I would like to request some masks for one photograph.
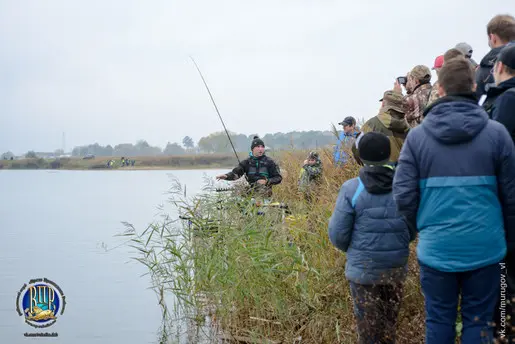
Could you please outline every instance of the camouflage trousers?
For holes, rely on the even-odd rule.
[[[401,304],[403,288],[403,284],[401,283],[386,285],[366,285],[350,282],[350,287],[354,305],[354,311],[359,339],[358,343],[363,344],[391,344],[395,343],[397,319]]]

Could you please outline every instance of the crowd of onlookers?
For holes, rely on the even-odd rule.
[[[426,328],[425,339],[428,344],[450,344],[455,342],[458,312],[462,322],[461,343],[515,342],[515,331],[511,330],[512,300],[515,294],[515,158],[515,19],[512,15],[497,15],[487,23],[486,32],[490,51],[478,63],[472,58],[473,50],[469,44],[461,42],[435,58],[433,67],[439,79],[431,84],[431,69],[423,65],[414,66],[407,75],[396,78],[392,89],[384,92],[378,114],[367,121],[358,129],[354,118],[349,116],[342,121],[343,130],[334,153],[335,164],[344,166],[352,158],[362,166],[358,177],[345,182],[341,188],[329,224],[329,236],[335,246],[346,253],[345,274],[350,283],[360,343],[395,343],[396,322],[403,296],[403,285],[406,277],[410,242],[417,240],[417,257],[420,269],[420,282],[425,301]]]
[[[478,63],[472,58],[473,48],[463,41],[435,58],[433,67],[439,79],[433,83],[429,66],[416,65],[406,75],[396,78],[393,88],[384,92],[378,114],[357,128],[355,119],[351,115],[338,124],[344,127],[334,151],[334,164],[344,167],[353,158],[361,167],[359,177],[346,181],[341,187],[329,224],[329,236],[332,243],[346,254],[345,276],[349,280],[360,343],[395,343],[397,318],[402,302],[408,263],[410,242],[417,241],[417,258],[420,269],[420,283],[425,302],[425,341],[429,344],[454,344],[456,339],[456,323],[460,312],[462,325],[461,342],[467,344],[501,342],[515,342],[515,334],[510,325],[515,294],[515,106],[515,18],[510,15],[497,15],[488,22],[486,30],[490,52]],[[233,180],[245,176],[252,190],[271,198],[273,186],[281,183],[282,177],[276,163],[264,154],[266,144],[256,135],[251,144],[249,156],[230,172],[218,175],[216,179]],[[308,202],[316,201],[312,192],[320,180],[322,169],[320,157],[316,152],[311,152],[303,163],[298,185]]]

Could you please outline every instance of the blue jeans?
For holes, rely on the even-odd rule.
[[[354,306],[354,312],[356,319],[358,336],[360,344],[394,344],[395,340],[397,319],[401,304],[403,289],[402,283],[398,283],[393,285],[366,285],[350,282],[350,288]]]
[[[424,265],[419,261],[421,285],[425,300],[426,322],[426,344],[454,344],[456,333],[455,329],[459,296],[461,294],[462,335],[461,342],[466,344],[493,343],[493,326],[492,322],[494,311],[498,298],[499,291],[500,267],[498,263],[472,271],[460,272],[442,272]]]

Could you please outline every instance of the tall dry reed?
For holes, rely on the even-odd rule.
[[[360,167],[351,160],[344,168],[332,166],[332,152],[326,148],[319,151],[323,164],[323,177],[313,203],[306,203],[297,188],[300,169],[307,153],[297,151],[283,152],[278,158],[283,177],[282,183],[274,188],[274,200],[286,203],[292,214],[285,219],[281,209],[256,207],[248,200],[223,193],[205,195],[191,200],[184,200],[179,189],[172,201],[186,220],[179,224],[174,219],[166,218],[161,225],[155,224],[140,235],[131,227],[125,234],[140,254],[136,259],[147,266],[160,296],[172,291],[178,297],[179,313],[205,327],[207,323],[217,339],[221,336],[273,343],[356,343],[355,324],[349,286],[344,276],[345,254],[339,251],[330,243],[327,232],[329,219],[332,213],[338,192],[344,181],[357,176]],[[422,343],[424,335],[424,306],[419,284],[419,271],[412,243],[408,275],[405,286],[397,333],[398,343]],[[172,314],[162,302],[165,315]]]

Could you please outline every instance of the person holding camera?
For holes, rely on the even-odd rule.
[[[406,109],[406,113],[405,118],[411,128],[418,126],[422,121],[422,115],[430,96],[432,88],[431,82],[431,71],[427,66],[421,65],[417,65],[410,71],[406,77],[398,77],[394,85],[394,90],[398,92],[402,92],[401,85],[405,87],[407,94],[404,98]]]

